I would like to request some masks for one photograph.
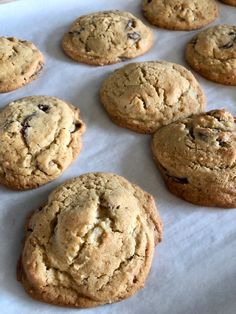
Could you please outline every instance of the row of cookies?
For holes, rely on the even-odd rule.
[[[67,33],[63,36],[62,46],[67,55],[77,61],[97,65],[101,65],[114,63],[139,56],[151,48],[153,41],[153,36],[151,30],[138,19],[128,12],[112,11],[94,13],[81,17],[74,22]],[[219,25],[205,30],[197,34],[186,47],[186,59],[192,68],[205,77],[219,83],[231,85],[236,85],[236,69],[235,65],[236,53],[236,26],[228,25]],[[0,37],[1,54],[0,75],[0,92],[8,92],[18,88],[34,80],[43,68],[44,60],[43,54],[37,48],[34,44],[28,41],[12,38]]]

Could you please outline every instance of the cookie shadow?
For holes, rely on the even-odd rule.
[[[18,298],[20,303],[25,295],[26,295],[21,285],[17,280],[16,275],[17,263],[22,249],[24,234],[24,227],[27,219],[33,211],[46,202],[47,196],[51,188],[48,186],[38,189],[25,192],[14,192],[8,191],[9,196],[12,193],[12,201],[7,203],[10,205],[4,205],[4,213],[1,214],[1,239],[3,250],[1,257],[1,282],[4,283],[4,293],[9,294],[10,298],[13,296],[16,303]],[[17,193],[18,197],[14,195]]]
[[[50,31],[44,41],[44,48],[46,55],[46,64],[48,58],[51,62],[51,59],[59,60],[60,62],[62,61],[69,64],[79,65],[79,63],[73,60],[66,55],[62,47],[62,39],[64,34],[68,31],[69,25],[70,24],[64,24],[57,27]],[[58,64],[59,68],[60,64]]]

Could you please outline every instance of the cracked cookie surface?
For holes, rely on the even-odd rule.
[[[70,164],[75,159],[79,153],[81,148],[81,136],[84,131],[85,126],[80,118],[79,109],[55,97],[41,96],[30,96],[14,101],[1,110],[0,115],[0,183],[16,189],[28,189],[37,187],[50,181],[58,177]]]
[[[44,61],[43,55],[37,48],[34,44],[28,41],[22,40],[12,37],[0,37],[0,93],[9,92],[16,89],[21,87],[35,79],[43,67]]]
[[[236,6],[236,0],[221,0],[223,3],[228,4],[234,6]]]
[[[214,110],[177,121],[157,131],[154,135],[152,144],[152,148],[155,160],[169,190],[178,196],[190,202],[198,205],[224,207],[227,208],[236,207],[236,126],[235,119],[229,112],[223,110]]]
[[[152,61],[148,62],[132,63],[117,70],[108,77],[104,82],[100,92],[101,101],[113,121],[120,126],[128,128],[141,133],[152,133],[162,126],[170,123],[182,117],[188,116],[191,114],[200,112],[204,109],[205,103],[205,99],[203,91],[194,77],[187,69],[180,65],[163,61]]]
[[[169,29],[178,30],[191,30],[200,28],[208,24],[217,18],[218,14],[218,8],[217,3],[213,0],[148,0],[143,0],[143,13],[150,23],[160,27]]]
[[[198,72],[203,76],[208,79],[214,81],[218,83],[229,85],[236,85],[236,26],[230,25],[217,25],[217,26],[209,28],[197,34],[188,44],[186,48],[186,59],[193,69]]]
[[[79,17],[72,25],[64,36],[62,42],[62,47],[67,55],[76,61],[96,65],[103,65],[115,63],[128,59],[136,57],[145,53],[152,46],[153,40],[153,36],[151,30],[138,19],[129,12],[113,11],[102,11]]]
[[[130,296],[143,286],[151,266],[155,245],[161,241],[162,233],[162,225],[156,209],[153,197],[149,194],[120,176],[109,173],[89,173],[68,181],[60,186],[50,194],[47,204],[32,214],[26,226],[26,233],[23,251],[18,264],[18,278],[22,283],[27,292],[33,297],[42,301],[64,306],[79,307],[89,307],[119,301]]]

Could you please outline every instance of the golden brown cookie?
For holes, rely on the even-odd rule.
[[[27,189],[34,188],[53,180],[62,174],[62,173],[78,155],[81,149],[81,136],[84,131],[85,126],[80,118],[79,109],[55,97],[41,96],[32,96],[23,98],[15,101],[6,106],[0,113],[0,183],[4,184],[15,189]]]
[[[196,71],[206,78],[215,82],[228,85],[236,85],[236,26],[230,25],[218,25],[202,31],[195,36],[193,38],[188,44],[186,48],[186,60],[192,67]]]
[[[44,59],[43,55],[37,48],[34,44],[28,41],[15,38],[11,37],[0,37],[0,93],[9,92],[16,89],[21,87],[35,79],[36,79],[44,64]]]
[[[51,193],[46,204],[35,212],[27,222],[24,246],[18,269],[18,278],[22,283],[25,289],[30,296],[44,302],[65,306],[78,307],[90,307],[122,300],[134,294],[143,286],[151,266],[155,245],[161,241],[162,231],[162,225],[156,209],[154,200],[152,196],[120,176],[109,173],[89,173],[73,179],[63,184]]]
[[[227,208],[236,207],[236,127],[235,118],[228,112],[224,110],[213,110],[206,113],[203,113],[180,120],[162,128],[155,133],[153,139],[152,148],[155,160],[169,190],[176,195],[190,202],[198,205],[224,207]]]
[[[203,91],[194,77],[187,69],[180,65],[163,61],[151,61],[149,62],[131,63],[117,70],[108,77],[104,82],[100,92],[101,101],[112,120],[120,126],[142,133],[152,133],[159,128],[176,120],[190,115],[191,114],[201,112],[205,106],[205,99]]]
[[[236,6],[236,0],[221,0],[223,3],[228,4],[234,6]]]
[[[150,23],[159,27],[176,30],[191,30],[200,28],[210,23],[217,18],[218,14],[218,8],[217,3],[213,0],[143,0],[143,13]]]
[[[77,19],[71,26],[69,30],[63,37],[62,46],[67,55],[76,61],[96,65],[103,65],[115,63],[128,59],[136,57],[145,53],[153,45],[153,36],[150,28],[143,24],[143,22],[128,12],[114,11],[102,11],[83,16]]]

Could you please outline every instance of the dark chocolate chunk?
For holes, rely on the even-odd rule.
[[[75,123],[74,128],[74,130],[70,133],[75,133],[76,132],[81,128],[82,124],[79,122],[77,123]]]
[[[231,37],[235,42],[236,40],[236,32],[235,31],[231,31],[229,34],[230,37],[231,35]]]
[[[135,28],[136,25],[135,20],[129,20],[126,26],[126,28]]]
[[[22,123],[22,127],[21,132],[24,138],[26,137],[27,128],[30,127],[29,123],[31,119],[35,116],[35,113],[32,114],[26,117]]]
[[[203,141],[207,141],[208,137],[206,134],[199,132],[197,132],[197,135],[198,139],[202,140]]]
[[[129,58],[122,56],[119,57],[120,61],[125,61],[129,60]]]
[[[152,1],[153,0],[148,0],[148,3],[151,3]]]
[[[39,109],[45,112],[48,112],[49,106],[48,105],[40,104],[38,106]]]
[[[223,49],[228,49],[233,47],[233,45],[234,45],[232,41],[231,41],[226,44],[222,46],[219,47]]]
[[[160,167],[168,178],[172,179],[174,182],[182,184],[188,184],[189,182],[187,178],[185,177],[182,178],[180,177],[173,176],[169,174],[167,169],[161,165],[160,166]]]
[[[82,26],[80,29],[73,31],[69,31],[68,34],[73,35],[80,35],[81,33],[84,29]]]
[[[193,131],[193,127],[190,127],[189,130],[189,134],[194,140],[195,138],[195,136]]]
[[[127,34],[128,38],[134,40],[136,42],[140,40],[141,39],[141,35],[137,32],[132,32],[134,33],[129,33]]]
[[[170,178],[175,182],[181,184],[188,184],[189,182],[187,178],[182,178],[171,176],[167,176]]]
[[[190,42],[191,44],[196,45],[197,41],[197,37],[194,37]]]
[[[228,146],[227,143],[221,140],[218,140],[219,144],[219,146],[223,147],[227,147]]]

